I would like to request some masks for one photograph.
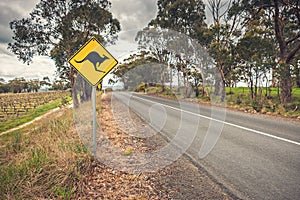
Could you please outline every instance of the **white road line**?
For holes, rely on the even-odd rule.
[[[227,122],[209,117],[195,113],[177,108],[164,104],[153,101],[146,99],[141,98],[136,96],[132,96],[132,97],[146,101],[153,103],[159,104],[168,108],[182,112],[183,112],[196,116],[210,120],[225,124],[226,125],[231,126],[244,130],[258,134],[269,137],[275,139],[293,144],[300,146],[300,143],[295,141],[283,138],[276,136],[260,131],[245,127],[235,124]]]

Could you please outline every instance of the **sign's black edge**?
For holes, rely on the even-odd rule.
[[[112,69],[117,65],[118,65],[118,60],[112,55],[111,54],[95,37],[91,37],[79,50],[77,50],[75,54],[69,59],[68,58],[68,63],[84,78],[85,78],[86,82],[87,80],[89,84],[93,86],[97,86],[104,78],[107,74],[109,74]],[[105,74],[106,75],[102,77],[95,85],[90,82],[79,70],[77,70],[75,66],[74,67],[70,61],[85,47],[91,40],[96,40],[96,42],[111,56],[117,63]]]

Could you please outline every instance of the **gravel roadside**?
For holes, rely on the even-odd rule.
[[[233,199],[236,198],[227,193],[225,188],[214,182],[207,174],[197,167],[185,156],[182,156],[171,164],[161,169],[151,172],[131,173],[126,170],[128,163],[123,166],[119,166],[115,168],[107,165],[101,158],[94,161],[91,170],[90,175],[83,180],[85,195],[81,198],[106,199]],[[125,106],[119,102],[114,101],[113,104],[114,109],[112,109],[111,94],[103,94],[101,101],[101,116],[99,116],[102,133],[108,138],[112,144],[122,150],[118,157],[114,159],[120,160],[130,157],[134,158],[134,153],[150,153],[168,144],[159,134],[147,133],[153,136],[144,138],[125,133],[137,131],[136,126],[143,127],[148,127],[138,116],[130,111],[130,117],[134,122],[135,126],[131,126],[126,119],[122,120],[115,119],[122,119],[122,115],[129,115],[120,107]],[[118,117],[112,110],[118,110]],[[148,132],[152,130],[145,128]]]

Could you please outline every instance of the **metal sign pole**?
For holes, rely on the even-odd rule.
[[[96,86],[93,86],[92,89],[92,96],[93,112],[93,139],[94,148],[93,150],[94,156],[96,159],[97,143],[96,130],[97,126],[96,117]]]

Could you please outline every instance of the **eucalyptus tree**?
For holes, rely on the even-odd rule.
[[[157,4],[158,8],[158,12],[156,18],[151,21],[148,26],[160,27],[166,29],[170,29],[187,35],[192,38],[198,38],[199,32],[203,32],[206,27],[205,18],[205,6],[202,0],[158,0]]]
[[[237,45],[236,51],[238,52],[237,57],[238,61],[238,65],[242,68],[242,76],[246,79],[250,86],[250,94],[252,100],[255,101],[258,95],[257,96],[258,85],[262,75],[263,75],[270,71],[273,63],[268,60],[272,55],[272,42],[266,38],[263,38],[250,32],[244,35],[239,41]]]
[[[152,57],[150,53],[146,51],[141,51],[140,53],[131,55],[115,68],[112,72],[114,75],[114,79],[110,79],[109,82],[114,84],[118,82],[119,81],[123,83],[124,84],[124,88],[125,90],[129,90],[136,89],[142,82],[147,83],[158,83],[160,80],[160,67],[158,62],[156,58]]]
[[[210,54],[215,60],[219,75],[220,75],[218,80],[216,80],[215,87],[215,93],[222,93],[222,100],[226,99],[225,98],[225,86],[230,86],[237,81],[237,70],[235,69],[236,63],[236,54],[235,50],[237,41],[241,34],[243,27],[241,23],[241,18],[237,12],[232,7],[235,2],[231,0],[208,0],[208,4],[207,7],[213,21],[206,33],[208,39],[206,45]],[[222,91],[220,88],[224,88]]]
[[[30,80],[28,83],[28,91],[31,92],[38,92],[39,88],[40,90],[41,85],[39,79],[32,79],[34,80]]]
[[[200,82],[204,84],[209,76],[213,79],[216,79],[214,72],[212,64],[213,62],[206,51],[199,43],[197,40],[190,37],[185,34],[175,31],[167,29],[155,28],[148,28],[139,32],[136,39],[139,43],[139,47],[146,50],[150,51],[154,58],[156,58],[159,63],[161,63],[161,83],[164,83],[163,75],[165,70],[168,65],[174,65],[173,67],[177,69],[182,74],[184,86],[184,97],[190,97],[191,91],[190,82],[195,83],[195,81],[198,88]],[[195,92],[200,93],[195,87]],[[211,75],[207,75],[210,73]]]
[[[261,1],[253,0],[242,0],[238,1],[235,1],[234,10],[243,16],[245,24],[265,18],[268,22],[268,29],[272,30],[276,43],[275,43],[277,50],[277,67],[279,76],[280,86],[280,99],[281,103],[285,105],[291,101],[292,81],[291,68],[292,70],[292,63],[299,53],[300,47],[300,4],[299,0],[265,0]]]
[[[28,89],[28,83],[25,79],[24,77],[20,78],[15,78],[11,80],[9,80],[8,87],[9,85],[10,92],[17,93],[21,93],[23,91]]]
[[[158,12],[156,18],[151,21],[147,26],[151,27],[167,29],[179,32],[188,36],[191,38],[197,38],[200,42],[205,43],[206,38],[204,34],[207,26],[205,22],[205,7],[203,1],[199,0],[158,0],[157,4],[158,8]],[[184,75],[183,79],[185,80],[187,76],[187,68],[180,57],[176,54],[176,59],[169,57],[170,85],[171,87],[173,81],[172,76],[174,69],[178,70],[177,71],[178,76],[183,69],[182,74]],[[178,85],[180,84],[179,77],[178,78]],[[177,60],[177,64],[173,62]]]
[[[151,57],[155,58],[160,65],[160,82],[162,86],[162,92],[164,91],[165,87],[167,68],[169,60],[169,52],[166,47],[170,40],[172,40],[174,36],[172,31],[166,29],[156,28],[146,28],[143,30],[138,32],[136,38],[137,43],[138,41],[138,47],[140,50],[149,51],[151,55]]]
[[[201,73],[196,67],[192,66],[192,67],[189,73],[188,78],[194,90],[196,98],[197,97],[198,97],[200,93],[199,88],[202,84],[202,86],[204,85],[203,82],[203,75]],[[202,89],[202,95],[204,95],[205,91],[203,86]]]
[[[14,42],[9,44],[9,48],[19,59],[25,63],[30,64],[33,57],[38,55],[49,56],[55,60],[58,76],[63,80],[69,79],[73,90],[74,105],[78,105],[76,92],[74,89],[74,84],[76,73],[74,69],[69,66],[68,60],[75,52],[82,45],[86,42],[89,37],[94,36],[105,45],[114,43],[117,38],[117,34],[120,30],[120,25],[118,20],[114,19],[110,11],[111,3],[107,0],[41,0],[30,14],[30,17],[10,22],[10,27],[14,33],[13,38]]]

